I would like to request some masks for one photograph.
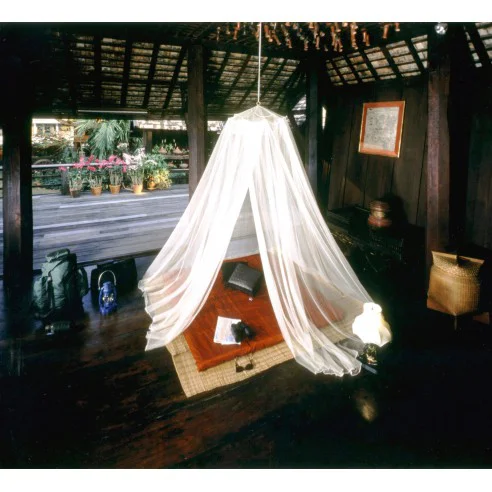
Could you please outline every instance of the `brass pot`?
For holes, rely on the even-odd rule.
[[[380,200],[375,200],[370,203],[370,214],[368,218],[368,225],[374,229],[381,229],[390,227],[392,225],[392,221],[390,217],[391,210],[389,205],[387,202]]]

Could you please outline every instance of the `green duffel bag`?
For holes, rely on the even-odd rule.
[[[49,253],[46,257],[46,261],[41,266],[41,276],[34,280],[32,295],[32,309],[35,317],[45,320],[54,320],[67,318],[71,319],[83,313],[82,298],[88,293],[88,281],[87,274],[84,268],[78,267],[76,254],[70,253],[69,249],[65,248]]]

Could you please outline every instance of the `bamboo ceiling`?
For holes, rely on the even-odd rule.
[[[190,44],[201,43],[206,49],[206,99],[209,118],[221,118],[251,107],[257,99],[258,47],[258,23],[200,23],[110,24],[106,23],[74,24],[0,24],[0,33],[4,42],[0,48],[0,57],[13,53],[27,60],[33,79],[36,114],[64,117],[79,116],[82,108],[131,108],[148,111],[148,118],[182,118],[186,110],[187,74],[187,55]],[[339,87],[393,79],[405,79],[425,74],[427,69],[427,34],[433,23],[308,23],[280,22],[263,24],[263,45],[261,61],[261,101],[267,108],[283,113],[294,108],[305,93],[304,63],[308,54],[317,53],[326,69],[326,84]],[[490,66],[492,55],[492,23],[465,24],[471,59],[477,68]]]

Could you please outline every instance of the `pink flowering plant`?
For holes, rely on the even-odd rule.
[[[103,183],[104,173],[104,164],[97,159],[96,160],[94,156],[90,156],[85,164],[88,176],[87,179],[89,185],[91,189],[94,188],[102,187]]]
[[[68,173],[68,178],[69,188],[72,190],[82,190],[85,182],[84,169],[85,164],[81,158],[81,161],[70,166],[60,166],[59,169]]]
[[[123,176],[127,170],[127,165],[125,161],[115,155],[111,155],[107,160],[102,161],[103,165],[104,165],[111,185],[121,185],[123,181]]]

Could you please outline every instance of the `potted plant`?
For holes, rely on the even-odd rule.
[[[127,176],[129,177],[131,183],[132,189],[134,193],[138,194],[142,192],[143,188],[144,173],[143,166],[137,165],[131,164],[133,165],[128,166],[127,172]]]
[[[94,156],[90,156],[88,162],[87,168],[88,174],[88,181],[90,189],[92,194],[97,196],[102,193],[103,177],[103,163],[94,162]],[[97,167],[94,165],[93,164],[97,164]]]
[[[58,168],[62,171],[66,171],[68,176],[68,181],[70,193],[73,198],[80,197],[81,192],[84,184],[84,179],[83,172],[84,162],[80,162],[67,167],[65,166],[61,166]]]
[[[126,166],[125,162],[120,159],[116,156],[113,155],[109,157],[108,161],[103,161],[104,166],[107,171],[109,180],[109,187],[112,194],[119,194],[123,180],[123,175],[126,171]]]
[[[165,189],[170,187],[172,182],[171,183],[170,175],[165,158],[157,152],[158,153],[153,153],[145,157],[143,166],[144,172],[144,179],[146,188],[150,190],[155,189]]]

